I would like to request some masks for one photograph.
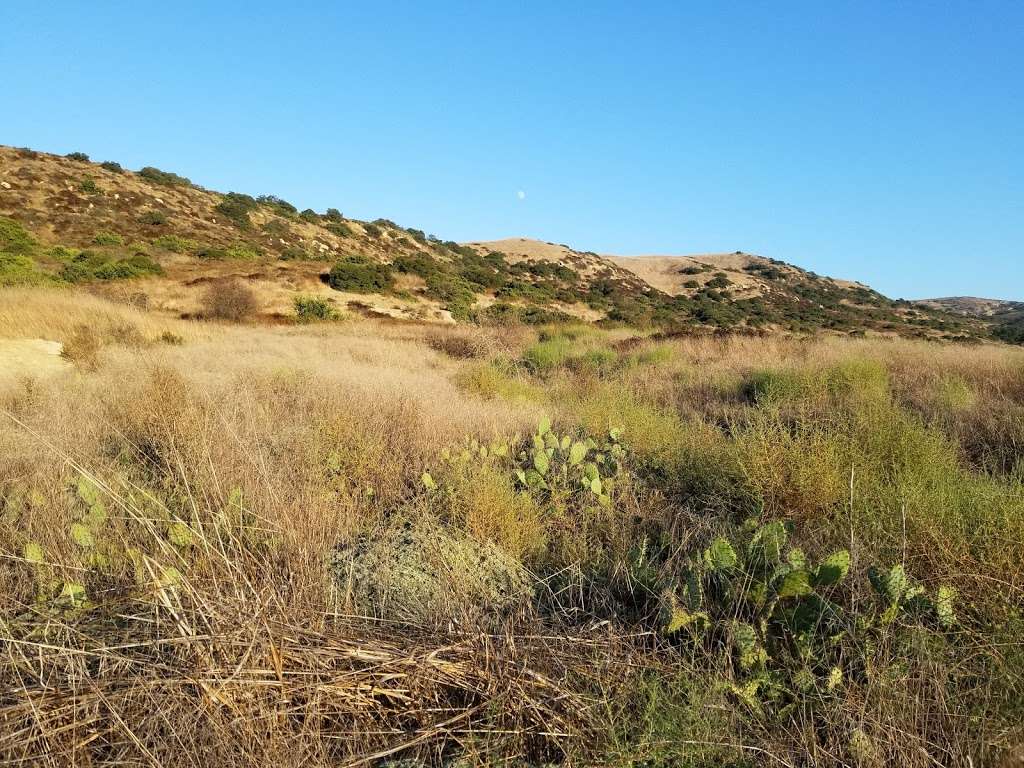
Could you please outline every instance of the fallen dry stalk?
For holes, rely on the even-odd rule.
[[[206,618],[218,628],[210,634],[193,634],[189,628],[199,623],[180,594],[173,601],[165,594],[156,601],[107,605],[69,623],[26,614],[2,627],[0,673],[0,763],[87,764],[91,762],[167,765],[227,764],[248,754],[262,760],[286,742],[303,743],[305,752],[344,765],[364,765],[401,752],[438,755],[458,744],[548,758],[574,753],[595,739],[595,702],[586,690],[586,681],[600,678],[604,686],[630,673],[628,659],[609,652],[608,637],[598,644],[586,636],[410,630],[402,634],[362,620],[337,620],[321,631],[245,615],[244,606],[222,606],[222,615]],[[180,746],[169,750],[169,738]]]

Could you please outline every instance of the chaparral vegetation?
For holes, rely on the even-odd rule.
[[[306,766],[982,766],[1017,765],[1024,740],[1024,360],[1013,306],[985,318],[954,306],[915,304],[744,253],[672,263],[658,275],[554,244],[458,245],[392,223],[301,211],[276,195],[212,194],[173,172],[2,149],[9,188],[0,203],[0,763],[13,765]]]

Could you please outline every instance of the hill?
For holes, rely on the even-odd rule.
[[[523,238],[459,244],[383,219],[367,222],[346,217],[336,208],[322,213],[301,209],[272,194],[219,193],[202,188],[176,173],[150,167],[132,173],[115,162],[95,163],[77,152],[67,157],[0,146],[0,250],[0,284],[60,283],[86,286],[93,293],[143,302],[152,310],[189,318],[207,313],[209,286],[233,280],[246,282],[256,294],[255,315],[269,322],[293,319],[296,298],[310,298],[342,310],[395,319],[486,324],[539,323],[574,319],[678,332],[707,329],[810,331],[971,339],[988,337],[991,323],[984,317],[948,311],[946,307],[891,300],[861,284],[823,277],[784,262],[744,253],[631,257],[609,256]]]
[[[455,768],[459,766],[1003,766],[1024,752],[1024,376],[1024,348],[1000,344],[938,344],[931,338],[982,338],[1014,308],[980,303],[916,305],[750,253],[618,258],[524,238],[459,245],[384,221],[356,221],[336,211],[299,211],[279,197],[210,192],[173,173],[0,149],[0,649],[0,765]],[[298,323],[330,315],[345,309],[344,323]]]
[[[988,323],[992,334],[996,338],[1006,342],[1020,344],[1024,343],[1024,302],[968,297],[949,297],[921,301],[920,304],[954,314],[981,319]]]

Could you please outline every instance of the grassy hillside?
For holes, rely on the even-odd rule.
[[[1020,305],[977,301],[893,302],[868,288],[746,253],[615,258],[526,239],[458,244],[394,225],[296,209],[278,197],[212,193],[170,173],[0,147],[0,593],[0,764],[71,766],[617,766],[633,768],[804,766],[1017,766],[1024,757],[1024,352],[1011,344]]]
[[[981,318],[990,324],[992,336],[1007,343],[1024,344],[1024,302],[1006,301],[965,297],[952,297],[928,300],[920,303],[948,312],[970,317]]]
[[[0,382],[0,622],[0,762],[56,765],[364,765],[863,766],[1006,765],[1024,740],[1024,351],[1006,346],[938,345],[909,340],[716,336],[668,338],[590,325],[484,328],[356,320],[328,325],[264,326],[188,321],[76,291],[46,286],[0,290],[0,356],[18,339],[65,341],[60,366],[30,366]]]
[[[239,280],[253,291],[246,314],[272,323],[296,319],[298,301],[313,300],[335,312],[349,311],[392,318],[487,325],[536,324],[573,319],[673,332],[715,329],[913,336],[964,340],[990,337],[990,323],[985,319],[888,299],[862,285],[821,277],[778,261],[742,254],[678,258],[612,258],[524,239],[460,245],[381,219],[370,223],[346,218],[339,210],[304,211],[273,195],[222,194],[200,188],[179,174],[155,168],[127,171],[115,162],[94,163],[77,153],[64,158],[25,149],[0,147],[0,285],[75,284],[111,297],[145,302],[149,309],[183,317],[220,314],[216,299],[209,298],[212,284]]]

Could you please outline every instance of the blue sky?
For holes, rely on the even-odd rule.
[[[301,207],[337,207],[350,217],[391,219],[456,241],[528,235],[601,252],[633,254],[746,250],[796,263],[824,274],[860,279],[897,298],[965,294],[1024,300],[1024,2],[493,3],[175,2],[9,2],[4,3],[0,48],[4,87],[0,142],[60,153],[79,150],[132,167],[153,165],[180,173],[212,189],[276,194]]]

